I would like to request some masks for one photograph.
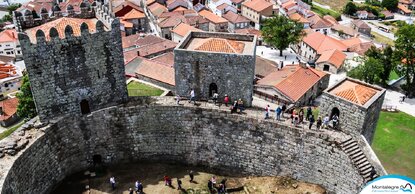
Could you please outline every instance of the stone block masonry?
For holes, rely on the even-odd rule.
[[[60,39],[56,28],[51,28],[50,32],[37,31],[36,36],[36,43],[30,42],[28,36],[23,33],[19,33],[19,37],[26,66],[28,72],[34,99],[39,117],[42,122],[68,114],[73,114],[78,115],[121,103],[126,101],[128,97],[125,83],[124,66],[121,42],[120,24],[118,20],[113,20],[110,26],[105,26],[99,19],[96,24],[96,32],[91,34],[87,29],[92,27],[83,22],[80,29],[82,35],[78,37],[73,35],[73,31],[79,29],[74,29],[70,26],[66,26],[65,31],[65,38]],[[45,32],[51,37],[50,41],[45,41]],[[105,32],[104,28],[111,29]]]
[[[46,128],[45,133],[22,152],[8,172],[0,190],[0,194],[21,193],[46,193],[51,191],[56,184],[72,173],[86,169],[92,165],[92,157],[99,154],[107,165],[141,160],[178,162],[193,165],[203,165],[226,174],[274,176],[290,176],[300,180],[322,185],[331,193],[347,194],[358,193],[364,181],[345,153],[334,143],[329,135],[311,131],[307,131],[249,117],[229,114],[221,111],[200,108],[177,106],[142,106],[131,104],[125,104],[95,111],[89,115],[80,117],[71,115],[53,122]]]

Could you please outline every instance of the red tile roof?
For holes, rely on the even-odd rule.
[[[185,17],[181,15],[176,15],[178,16],[174,16],[165,18],[157,24],[160,28],[171,28],[185,21]]]
[[[261,33],[262,32],[256,29],[250,28],[246,28],[244,29],[237,29],[236,28],[235,33],[244,34],[246,34],[255,35],[259,37],[262,37]]]
[[[226,9],[229,5],[230,7],[230,5],[226,3],[222,3],[222,4],[216,7],[217,9],[223,11],[221,10],[225,10],[225,7]]]
[[[318,55],[327,50],[337,49],[341,51],[345,51],[347,50],[347,46],[343,44],[340,40],[335,39],[329,36],[323,34],[319,32],[316,32],[308,34],[303,38],[303,42],[304,42],[312,48],[317,51]]]
[[[148,7],[149,11],[155,16],[157,17],[163,13],[163,12],[167,12],[169,10],[166,7],[156,2],[154,3],[149,6]]]
[[[1,43],[10,42],[14,42],[18,41],[16,30],[12,29],[7,29],[1,32],[0,33],[0,41]]]
[[[170,67],[173,67],[174,65],[174,54],[173,52],[169,52],[155,57],[150,59],[153,61],[156,61],[160,63],[160,64],[164,64]]]
[[[294,102],[298,101],[298,100],[327,74],[323,72],[310,68],[305,68],[298,65],[287,65],[279,71],[274,72],[268,75],[262,79],[258,81],[258,85],[267,85],[275,87],[279,91]]]
[[[135,71],[136,74],[150,78],[170,85],[175,86],[175,74],[174,69],[173,67],[169,67],[156,61],[153,61],[148,59],[142,58],[142,61]]]
[[[262,77],[264,77],[270,74],[270,73],[278,71],[276,62],[270,60],[257,56],[256,55],[255,71],[255,75]]]
[[[331,28],[335,31],[341,32],[350,36],[355,36],[359,33],[352,28],[348,26],[346,26],[339,24],[335,24],[337,25],[333,25]]]
[[[36,34],[37,30],[41,30],[45,33],[46,39],[46,40],[50,40],[49,32],[52,27],[56,28],[59,34],[60,39],[65,37],[65,27],[69,25],[70,26],[72,27],[74,37],[75,36],[80,36],[81,34],[80,27],[82,23],[86,23],[88,26],[89,32],[92,33],[96,31],[96,19],[85,19],[73,18],[63,17],[46,23],[39,26],[28,29],[28,30],[25,31],[32,41],[36,41]]]
[[[185,23],[180,23],[180,24],[176,26],[172,31],[171,29],[171,32],[176,34],[182,37],[184,37],[188,32],[193,31],[202,31],[198,29]]]
[[[345,80],[330,91],[329,93],[342,98],[358,104],[363,105],[371,99],[379,90],[376,89],[351,80]]]
[[[203,42],[200,46],[195,49],[195,50],[208,51],[214,52],[231,53],[242,53],[244,49],[245,44],[242,42],[231,40],[219,38],[209,38]]]
[[[334,50],[328,50],[323,52],[316,62],[317,63],[326,62],[330,62],[328,63],[332,64],[338,68],[340,68],[343,64],[346,58],[346,54],[336,49],[332,49]]]
[[[0,116],[0,120],[2,121],[6,120],[15,114],[16,114],[17,108],[19,101],[18,103],[18,98],[11,98],[4,100],[0,102],[0,106],[2,109],[2,114]]]
[[[310,21],[309,21],[301,15],[298,13],[292,13],[294,14],[290,14],[289,17],[291,20],[297,21],[301,23],[310,23]]]
[[[250,22],[250,20],[241,15],[235,13],[231,11],[227,11],[223,16],[223,18],[227,19],[230,22],[234,24],[239,23],[246,23]]]
[[[175,48],[177,44],[178,43],[173,42],[169,40],[164,40],[164,41],[147,45],[137,48],[124,52],[124,56],[132,56],[136,55],[136,57],[139,53],[139,56],[145,57],[159,53],[169,50],[171,50]]]
[[[222,23],[226,23],[229,22],[225,19],[212,13],[212,12],[205,10],[203,10],[199,12],[199,14],[211,22],[217,24]]]
[[[159,42],[163,42],[167,39],[165,39],[152,35],[147,35],[142,37],[142,35],[140,34],[136,34],[128,36],[122,38],[122,45],[123,49],[131,47],[136,47],[134,46],[140,47],[152,44],[161,43]]]
[[[6,65],[7,62],[1,62],[0,67],[0,79],[8,78],[9,77],[13,77],[17,75],[17,73],[16,68],[12,65]]]
[[[146,17],[145,14],[135,9],[131,9],[131,11],[130,11],[123,16],[124,21],[125,20],[132,19],[141,19]]]
[[[243,5],[252,9],[257,12],[260,12],[268,8],[273,6],[273,4],[265,0],[252,0],[250,1],[246,1],[241,5]]]
[[[408,9],[405,5],[400,4],[396,7],[405,13],[408,14],[412,12],[412,11]]]

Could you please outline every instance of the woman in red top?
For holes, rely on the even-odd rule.
[[[225,94],[224,102],[227,108],[229,101],[229,97]]]

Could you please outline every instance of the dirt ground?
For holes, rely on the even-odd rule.
[[[194,194],[208,194],[207,182],[212,176],[216,176],[218,182],[225,178],[227,179],[227,188],[241,188],[242,190],[231,193],[240,194],[267,194],[271,193],[280,194],[325,194],[325,189],[318,185],[301,182],[285,177],[239,177],[223,176],[216,174],[209,173],[204,169],[196,167],[188,167],[180,165],[145,163],[136,163],[110,167],[103,170],[97,170],[96,177],[92,178],[86,175],[82,172],[75,174],[65,179],[52,193],[61,194],[128,194],[128,188],[134,188],[135,180],[139,180],[143,185],[145,194],[181,194],[185,193]],[[167,175],[173,178],[173,188],[164,185],[163,177]],[[113,191],[108,179],[114,175],[117,183],[117,188]],[[195,182],[191,183],[188,173],[191,170],[195,171]],[[177,178],[182,180],[183,191],[177,190]],[[89,190],[85,188],[89,185]]]

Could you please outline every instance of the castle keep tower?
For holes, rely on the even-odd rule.
[[[386,91],[385,89],[371,85],[361,81],[349,78],[346,78],[324,91],[322,97],[322,104],[320,107],[320,114],[322,118],[327,114],[331,118],[334,114],[338,115],[340,123],[339,128],[346,133],[356,136],[363,135],[370,144],[372,142],[377,123],[382,106]]]
[[[41,122],[67,114],[81,115],[96,110],[121,103],[128,99],[124,74],[124,67],[121,43],[120,23],[117,19],[113,19],[104,6],[98,5],[91,12],[98,14],[96,18],[73,18],[65,17],[55,18],[41,25],[21,30],[19,37],[26,66],[28,72],[35,103]]]
[[[178,45],[174,51],[175,61],[175,73],[176,93],[182,96],[189,96],[190,90],[195,89],[196,99],[201,100],[210,99],[215,91],[218,93],[221,100],[226,93],[233,101],[241,98],[246,106],[251,106],[252,100],[253,87],[255,64],[256,36],[224,33],[194,32],[190,32],[184,40]]]

